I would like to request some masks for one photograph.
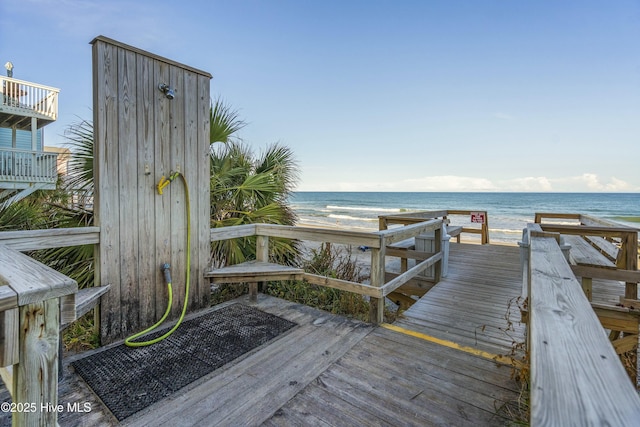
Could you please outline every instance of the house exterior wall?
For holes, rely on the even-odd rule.
[[[31,135],[31,131],[20,130],[16,130],[16,149],[21,150],[30,151],[32,150]],[[0,149],[8,149],[12,148],[12,129],[8,128],[0,128]],[[37,151],[42,151],[43,147],[43,130],[42,128],[37,131]]]

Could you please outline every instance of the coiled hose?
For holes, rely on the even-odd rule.
[[[168,331],[159,337],[146,341],[132,341],[152,331],[161,325],[168,316],[171,310],[173,299],[172,283],[170,273],[169,264],[162,264],[162,269],[167,283],[168,293],[168,305],[161,319],[153,325],[142,331],[134,334],[125,339],[125,345],[132,347],[139,347],[151,345],[163,340],[169,336],[179,327],[185,316],[188,303],[190,286],[190,238],[191,234],[190,211],[190,201],[188,184],[184,176],[179,172],[172,172],[168,181],[173,181],[178,175],[182,179],[185,190],[187,225],[186,256],[186,274],[185,297],[181,314],[176,324]],[[158,186],[159,193],[162,194],[160,183]]]

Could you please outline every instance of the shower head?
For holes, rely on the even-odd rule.
[[[172,88],[167,84],[161,83],[163,84],[159,84],[158,89],[162,92],[163,92],[166,97],[167,98],[171,100],[175,98],[175,90]]]

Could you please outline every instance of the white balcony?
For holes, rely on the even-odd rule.
[[[57,153],[11,149],[0,149],[0,189],[15,190],[25,189],[37,185],[39,189],[54,189],[57,181]]]
[[[36,119],[36,127],[40,128],[56,120],[58,113],[58,99],[59,89],[7,77],[0,76],[0,127],[10,128],[14,127],[23,130],[32,130],[32,119]]]

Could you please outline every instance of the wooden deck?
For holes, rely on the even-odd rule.
[[[506,421],[495,413],[504,402],[517,400],[519,387],[511,378],[511,367],[497,364],[492,360],[438,344],[418,337],[329,314],[315,309],[259,294],[258,308],[296,322],[300,325],[277,339],[124,421],[122,425],[135,426],[158,425],[332,425],[336,426],[357,425],[503,425]],[[513,343],[504,331],[507,325],[505,318],[510,299],[518,295],[521,289],[518,248],[492,245],[465,245],[451,244],[449,274],[394,324],[402,328],[497,354],[506,354]],[[92,412],[83,414],[63,412],[59,417],[60,425],[118,425],[78,376],[68,371],[69,360],[65,360],[65,378],[60,387],[60,402],[91,402]],[[519,320],[519,311],[512,306],[511,321]],[[522,339],[522,328],[517,325],[514,332],[517,339]]]
[[[448,275],[407,311],[402,319],[396,321],[396,325],[436,337],[497,354],[507,354],[512,347],[514,341],[523,342],[525,326],[520,324],[520,311],[515,300],[521,293],[522,285],[522,276],[520,269],[519,248],[514,246],[458,244],[452,243],[450,249]],[[509,320],[513,330],[507,330]]]

